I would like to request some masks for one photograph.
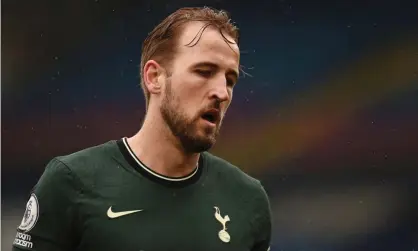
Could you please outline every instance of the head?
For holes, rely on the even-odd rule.
[[[217,11],[206,7],[204,8],[183,8],[173,13],[164,20],[152,31],[144,42],[141,61],[141,85],[144,91],[148,115],[155,116],[157,112],[186,152],[195,153],[208,150],[215,144],[223,119],[232,99],[233,89],[237,82],[239,71],[238,29],[230,22],[229,16],[224,11]]]

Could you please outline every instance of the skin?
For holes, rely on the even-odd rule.
[[[233,88],[237,81],[239,70],[239,47],[235,44],[228,44],[217,29],[210,26],[205,30],[199,42],[192,47],[187,46],[195,37],[204,24],[200,22],[190,22],[185,25],[179,40],[177,51],[174,58],[169,67],[165,68],[153,60],[149,60],[144,67],[144,81],[151,95],[147,113],[142,127],[138,133],[128,139],[128,143],[134,152],[143,163],[158,173],[170,177],[182,177],[187,175],[195,169],[201,152],[208,150],[214,145],[226,112],[232,100]],[[203,119],[202,115],[210,109],[219,112],[219,118],[216,122],[211,123]],[[230,37],[224,34],[229,41],[234,40]]]

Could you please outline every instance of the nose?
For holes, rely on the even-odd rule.
[[[211,98],[217,99],[220,103],[221,102],[229,101],[230,97],[230,94],[227,85],[227,81],[224,77],[216,80],[213,88],[211,92]]]

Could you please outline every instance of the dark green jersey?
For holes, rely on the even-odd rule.
[[[54,158],[47,166],[41,178],[34,188],[13,244],[14,250],[59,251],[63,250],[113,251],[117,250],[136,251],[187,251],[198,250],[223,251],[268,250],[271,232],[270,208],[267,196],[259,181],[247,175],[231,164],[206,152],[201,154],[198,166],[192,174],[182,178],[170,178],[155,173],[143,164],[133,153],[127,144],[126,139],[116,140],[66,156]]]

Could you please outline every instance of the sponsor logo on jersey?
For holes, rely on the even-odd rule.
[[[218,236],[220,239],[222,241],[226,243],[230,242],[231,237],[230,236],[228,232],[227,233],[226,223],[230,221],[230,219],[228,215],[226,215],[223,217],[221,216],[219,208],[215,206],[214,208],[215,210],[215,218],[222,224],[223,228],[223,229],[219,231]]]
[[[107,212],[107,216],[112,219],[117,218],[131,214],[136,213],[141,211],[143,210],[137,210],[125,211],[115,212],[112,210],[112,206],[111,208],[110,206]]]
[[[19,229],[26,232],[30,231],[35,225],[38,219],[39,215],[39,205],[38,200],[35,194],[32,194],[26,205],[26,209],[22,220],[21,223],[18,228]]]
[[[15,239],[13,243],[13,245],[14,245],[30,249],[34,248],[33,247],[33,243],[31,241],[31,236],[28,234],[26,234],[18,232],[16,235]]]

